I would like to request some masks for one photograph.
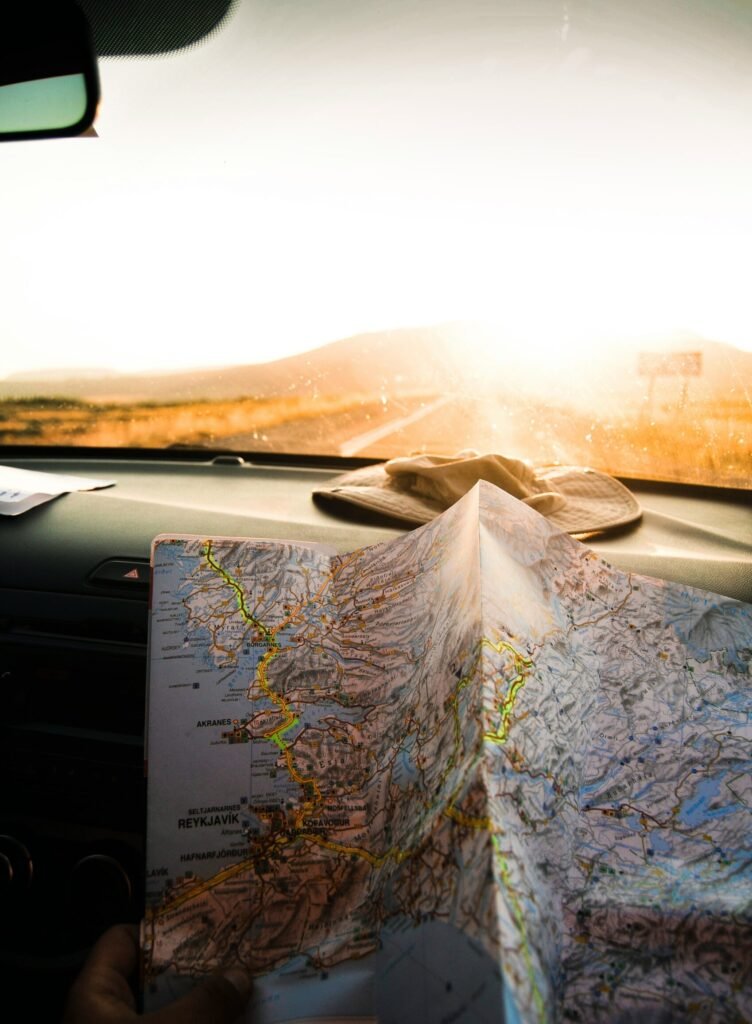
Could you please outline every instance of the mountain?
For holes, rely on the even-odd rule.
[[[361,334],[334,342],[304,353],[265,363],[152,374],[104,374],[98,377],[69,370],[67,377],[57,370],[49,374],[16,374],[0,383],[0,397],[29,397],[44,393],[92,401],[187,401],[199,399],[228,399],[251,396],[258,397],[353,393],[371,395],[386,391],[434,392],[443,390],[458,372],[457,342],[459,329],[455,324],[438,327],[401,329]]]
[[[180,402],[203,399],[227,400],[242,397],[351,395],[355,396],[454,393],[471,398],[479,393],[498,395],[511,405],[531,398],[592,409],[632,408],[646,397],[650,381],[638,373],[639,352],[700,351],[703,373],[687,382],[691,401],[709,401],[718,396],[744,398],[744,388],[752,379],[752,354],[687,332],[639,339],[617,338],[606,340],[577,357],[559,349],[556,360],[531,351],[501,329],[468,323],[372,332],[341,339],[305,353],[265,363],[144,375],[79,373],[19,374],[0,383],[0,398],[21,398],[47,394],[97,402],[122,401]],[[657,377],[654,384],[656,401],[674,400],[683,386],[681,377]]]

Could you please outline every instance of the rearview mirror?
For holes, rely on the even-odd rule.
[[[87,19],[72,0],[36,3],[26,1],[10,13],[0,13],[0,141],[4,141],[79,135],[92,125],[100,96],[96,57]]]

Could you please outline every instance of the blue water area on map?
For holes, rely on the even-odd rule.
[[[682,825],[693,827],[701,825],[708,820],[724,816],[738,811],[738,807],[734,804],[724,804],[714,807],[710,806],[713,801],[719,797],[722,783],[728,773],[724,771],[717,775],[703,779],[695,785],[692,796],[684,801],[678,815],[678,819]]]
[[[407,789],[421,780],[414,758],[416,739],[415,733],[411,733],[406,738],[403,744],[398,751],[393,770],[393,780],[402,790]]]
[[[744,713],[748,712],[752,706],[752,692],[748,691],[735,691],[724,694],[723,701],[724,706],[730,705],[732,710]]]
[[[673,855],[673,845],[662,835],[658,829],[651,829],[649,836],[649,847],[655,852],[660,853],[664,853],[668,855]]]
[[[299,958],[284,968],[256,980],[255,993],[246,1019],[254,1024],[277,1024],[298,1018],[312,1020],[351,1016],[370,1017],[382,1024],[450,1024],[490,1024],[503,1018],[510,1024],[517,1024],[521,1019],[511,996],[506,997],[499,967],[478,944],[450,925],[430,920],[417,926],[407,919],[399,918],[383,928],[380,936],[381,948],[368,956],[323,970],[313,970]]]
[[[522,1019],[516,1003],[509,987],[505,985],[503,991],[504,1024],[522,1024]]]
[[[602,788],[606,785],[606,780],[602,778],[599,778],[592,783],[579,787],[579,794],[581,802],[587,802],[587,798]]]

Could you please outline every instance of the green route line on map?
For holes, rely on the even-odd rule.
[[[289,775],[302,789],[307,798],[295,816],[295,828],[302,831],[304,820],[312,814],[316,806],[324,802],[316,777],[305,778],[297,771],[291,746],[281,738],[283,734],[299,724],[299,720],[282,696],[274,692],[268,682],[267,668],[282,650],[276,638],[276,631],[266,626],[247,609],[242,585],[213,557],[211,540],[206,541],[205,556],[209,565],[233,590],[240,613],[244,620],[258,629],[270,648],[257,665],[257,678],[260,688],[286,719],[281,726],[264,736],[279,748],[284,757]],[[342,846],[341,852],[370,858],[374,855],[355,847]],[[354,551],[348,558],[343,559],[339,566],[340,573],[359,553]],[[382,856],[382,860],[392,856],[403,858],[403,851],[393,850]],[[316,596],[320,600],[324,585]],[[286,621],[291,621],[294,616],[290,614]]]
[[[498,654],[507,651],[513,656],[516,674],[510,683],[508,693],[497,704],[500,715],[499,724],[495,731],[484,732],[484,739],[500,745],[506,742],[511,724],[511,715],[520,692],[526,681],[533,664],[532,660],[519,652],[510,643],[502,640],[495,642],[486,637],[482,637],[477,652],[470,669],[456,684],[454,692],[449,700],[452,708],[454,723],[454,749],[447,761],[440,781],[442,785],[455,765],[461,744],[461,724],[459,710],[459,702],[462,691],[474,682],[483,647],[488,647]]]
[[[275,743],[283,753],[289,748],[289,744],[281,738],[283,734],[298,725],[301,720],[296,716],[294,716],[291,722],[282,726],[274,732],[266,735],[266,738]]]
[[[260,687],[285,718],[283,724],[265,736],[278,747],[284,757],[291,777],[315,798],[308,801],[297,815],[293,834],[279,835],[272,841],[274,846],[283,847],[303,842],[312,844],[339,855],[361,858],[376,870],[391,859],[398,865],[414,855],[422,846],[402,849],[394,845],[381,854],[375,854],[363,847],[338,842],[317,834],[304,831],[304,822],[312,807],[323,798],[315,778],[305,779],[296,770],[291,747],[284,738],[284,734],[299,725],[300,719],[291,710],[282,696],[274,692],[268,683],[267,667],[281,650],[274,631],[255,618],[247,607],[242,586],[216,561],[209,541],[206,547],[206,561],[234,592],[239,611],[244,620],[258,629],[269,648],[257,666],[257,678]],[[508,684],[507,693],[496,703],[500,715],[497,729],[483,733],[483,738],[497,744],[505,743],[509,735],[514,707],[534,663],[505,641],[494,642],[483,636],[470,671],[459,680],[450,701],[454,720],[454,748],[442,775],[442,783],[457,761],[462,740],[459,706],[461,693],[474,682],[484,646],[499,654],[506,650],[512,655],[515,674]],[[545,1021],[545,998],[538,984],[520,899],[513,886],[508,861],[501,848],[499,831],[489,817],[479,817],[466,814],[454,806],[459,794],[459,786],[450,796],[443,814],[457,825],[490,835],[503,885],[506,891],[532,995],[536,1016],[539,1021]],[[173,912],[180,906],[254,866],[256,857],[250,857],[226,867],[211,878],[190,886],[156,911],[147,911],[147,923]]]
[[[279,647],[273,632],[252,614],[248,609],[245,602],[245,597],[241,585],[217,562],[212,553],[212,541],[208,540],[205,547],[205,556],[210,567],[222,577],[235,594],[239,610],[244,620],[257,628],[263,636],[265,641],[275,647]]]
[[[495,641],[482,637],[470,671],[458,681],[451,702],[454,719],[454,750],[450,756],[441,777],[442,785],[456,763],[462,739],[459,712],[459,697],[463,690],[473,682],[484,646],[489,647],[498,654],[505,650],[512,654],[517,674],[512,680],[506,697],[498,703],[498,707],[501,714],[500,723],[495,732],[484,732],[483,738],[502,745],[508,737],[511,721],[511,715],[520,692],[533,665],[532,660],[521,654],[507,641]],[[444,816],[466,828],[489,833],[496,842],[501,830],[495,825],[489,816],[475,816],[464,813],[454,805],[463,784],[461,779],[443,811]],[[482,752],[478,751],[475,761]]]
[[[501,877],[512,907],[514,921],[519,937],[521,950],[531,988],[533,1002],[538,1020],[543,1023],[546,1019],[546,1012],[544,996],[539,987],[535,974],[535,968],[528,940],[524,914],[518,896],[513,889],[508,862],[501,848],[501,844],[497,835],[491,834],[491,840],[494,847]]]
[[[305,779],[296,770],[290,745],[283,738],[283,734],[299,725],[300,719],[290,709],[285,700],[271,689],[267,676],[267,667],[280,652],[280,646],[273,631],[254,616],[247,608],[242,587],[234,577],[218,563],[213,555],[211,541],[207,541],[205,555],[208,564],[233,589],[241,617],[260,631],[269,648],[257,666],[257,677],[261,689],[280,710],[286,719],[281,726],[265,736],[278,747],[284,756],[291,778],[305,789],[308,785],[315,794],[314,800],[307,801],[296,817],[296,834],[293,840],[279,836],[277,844],[286,845],[291,841],[307,841],[338,854],[360,857],[377,869],[391,858],[398,864],[412,856],[419,849],[401,849],[395,846],[378,855],[364,848],[337,842],[303,830],[303,823],[315,804],[324,801],[316,778]],[[449,759],[442,775],[442,784],[455,763],[461,740],[459,713],[459,699],[463,690],[474,682],[476,670],[484,645],[499,654],[505,649],[512,654],[517,674],[512,680],[507,696],[499,703],[500,723],[496,731],[484,733],[484,737],[498,743],[504,743],[510,730],[511,712],[533,662],[505,641],[494,642],[483,636],[470,671],[458,681],[451,700],[454,722],[455,749]],[[454,805],[457,794],[456,790],[450,798],[443,814],[463,827],[488,832],[497,843],[493,824],[489,818],[469,816],[458,810]],[[252,866],[253,858],[225,869],[178,898],[179,904],[220,883],[238,871]]]
[[[511,679],[503,679],[507,692],[496,700],[499,717],[496,728],[483,733],[483,739],[499,745],[504,744],[509,737],[514,709],[534,663],[506,641],[495,642],[483,636],[470,669],[457,683],[449,701],[454,719],[454,747],[442,775],[442,783],[457,762],[462,741],[459,701],[463,691],[477,680],[477,672],[484,647],[500,655],[506,651],[513,659],[514,674]],[[513,884],[508,860],[501,847],[500,832],[489,817],[469,816],[454,805],[459,795],[459,786],[450,796],[443,814],[457,825],[490,835],[500,876],[509,906],[528,980],[536,1019],[541,1022],[546,1020],[546,1000],[538,981],[520,897]],[[274,631],[255,618],[247,608],[242,587],[215,559],[208,543],[206,553],[207,562],[233,590],[240,613],[244,620],[258,629],[269,648],[257,666],[258,685],[284,716],[283,724],[265,737],[274,743],[284,755],[291,778],[304,787],[308,784],[321,802],[322,796],[315,779],[304,779],[296,770],[290,745],[284,738],[285,734],[300,724],[300,719],[289,707],[283,697],[271,690],[267,674],[268,666],[281,650]],[[297,817],[295,833],[277,836],[272,842],[275,847],[290,846],[301,842],[312,844],[338,855],[361,858],[376,870],[391,859],[399,865],[419,851],[420,847],[402,849],[394,845],[382,853],[376,854],[363,847],[335,841],[321,835],[304,831],[305,816],[313,804],[309,802]],[[252,870],[256,859],[251,857],[227,866],[211,878],[198,882],[155,911],[147,911],[147,922],[153,927],[154,919],[165,916],[184,904],[247,870]]]
[[[519,693],[526,681],[533,664],[532,660],[521,654],[510,644],[504,640],[496,643],[484,637],[481,641],[481,646],[488,646],[498,654],[505,650],[512,654],[517,675],[511,680],[507,695],[497,704],[501,715],[499,725],[495,732],[486,732],[483,737],[497,744],[503,744],[508,737],[512,712]]]
[[[484,637],[481,641],[472,669],[458,681],[454,694],[451,700],[454,718],[455,750],[449,758],[441,779],[442,784],[456,761],[461,735],[458,704],[461,692],[472,683],[483,646],[488,646],[497,653],[507,650],[513,655],[517,675],[512,679],[508,694],[500,703],[501,719],[499,728],[493,733],[485,733],[484,737],[500,744],[506,741],[510,726],[511,714],[520,691],[533,664],[532,660],[519,653],[512,645],[505,641],[494,642]],[[413,855],[419,847],[403,850],[395,846],[378,856],[361,847],[355,847],[324,839],[319,836],[300,832],[298,837],[335,852],[361,857],[374,867],[379,867],[392,857],[398,864]],[[494,824],[489,817],[469,816],[458,810],[454,805],[458,789],[451,796],[442,814],[464,827],[489,833],[498,842]]]
[[[511,906],[513,919],[519,938],[519,946],[530,986],[536,1018],[540,1023],[546,1020],[545,1000],[537,980],[523,912],[519,897],[513,887],[508,862],[502,850],[500,840],[500,830],[488,816],[476,817],[465,814],[455,807],[455,801],[459,793],[458,785],[443,813],[447,817],[462,827],[489,834],[495,852],[501,878]],[[512,645],[505,641],[494,642],[485,637],[481,639],[478,653],[468,674],[458,681],[452,700],[452,705],[455,718],[455,750],[450,758],[442,780],[446,777],[458,754],[461,733],[459,727],[459,695],[470,683],[479,661],[483,647],[489,647],[498,654],[507,651],[513,656],[516,674],[511,680],[506,696],[499,701],[500,720],[496,731],[484,733],[484,738],[496,744],[504,744],[508,738],[514,706],[533,666],[533,661],[516,650]]]
[[[284,757],[290,776],[306,793],[306,787],[310,787],[315,798],[305,802],[298,815],[298,822],[302,821],[317,803],[322,801],[321,791],[315,778],[305,778],[299,774],[294,764],[289,744],[280,739],[281,735],[298,724],[299,720],[282,696],[276,693],[269,684],[267,671],[270,663],[279,655],[281,648],[273,630],[266,626],[249,611],[246,605],[242,587],[234,577],[217,562],[212,553],[212,543],[209,539],[206,544],[205,555],[208,563],[234,591],[240,613],[244,620],[258,629],[269,648],[257,665],[257,680],[263,692],[280,711],[285,720],[281,726],[264,737],[277,745]]]

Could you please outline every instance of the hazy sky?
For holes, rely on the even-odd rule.
[[[223,31],[194,50],[160,60],[103,60],[99,138],[7,144],[2,147],[0,274],[2,313],[0,375],[44,366],[103,367],[126,370],[250,362],[285,355],[359,331],[467,319],[498,323],[500,344],[523,344],[544,354],[581,351],[603,337],[687,329],[752,350],[749,253],[752,224],[752,51],[749,25],[739,26],[726,16],[744,5],[624,0],[495,0],[355,2],[351,0],[243,0]],[[682,8],[686,16],[678,31],[669,18]]]

